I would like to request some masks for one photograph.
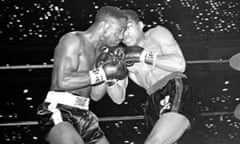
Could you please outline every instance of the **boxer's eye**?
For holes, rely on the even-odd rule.
[[[133,28],[133,24],[129,23],[127,26],[127,30],[129,30]]]

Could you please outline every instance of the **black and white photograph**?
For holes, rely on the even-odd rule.
[[[0,0],[0,79],[1,83],[0,106],[0,144],[240,144],[240,1],[236,0],[31,0]]]

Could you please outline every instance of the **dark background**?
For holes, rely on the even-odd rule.
[[[121,8],[129,8],[137,11],[141,18],[146,23],[146,30],[157,25],[162,25],[168,28],[173,34],[179,43],[187,61],[230,59],[229,58],[240,51],[240,6],[238,0],[100,0],[36,0],[32,1],[26,0],[0,0],[0,64],[1,68],[0,73],[1,86],[0,103],[0,123],[4,124],[12,122],[12,126],[1,125],[0,130],[0,139],[1,143],[30,144],[44,143],[38,136],[38,125],[33,124],[36,119],[35,114],[37,105],[44,99],[50,85],[51,68],[37,69],[7,69],[7,66],[22,65],[20,66],[35,65],[45,65],[52,64],[54,48],[61,36],[67,32],[87,29],[92,23],[97,10],[104,5],[110,5],[117,6]],[[180,143],[209,144],[238,144],[240,140],[240,121],[233,114],[235,107],[239,104],[240,98],[239,94],[240,90],[240,72],[234,70],[229,67],[228,63],[212,63],[192,64],[188,63],[186,72],[195,90],[198,103],[200,110],[199,117],[194,128],[185,134]],[[138,116],[143,114],[142,105],[146,98],[145,92],[130,81],[127,91],[128,95],[127,100],[121,105],[114,104],[106,95],[99,103],[91,102],[91,108],[99,117],[126,116]],[[140,119],[130,120],[101,121],[101,126],[112,144],[138,144],[142,143],[145,137],[144,132],[144,120]],[[24,122],[30,125],[18,125],[14,122]]]

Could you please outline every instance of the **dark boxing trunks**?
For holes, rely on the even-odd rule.
[[[88,110],[82,109],[75,107],[63,104],[56,104],[56,109],[60,111],[62,121],[66,121],[72,124],[81,137],[84,141],[85,143],[92,144],[96,143],[98,140],[104,136],[104,134],[99,125],[97,116],[95,114]],[[53,118],[54,112],[49,108],[51,104],[51,103],[45,101],[45,102],[41,104],[38,108],[37,114],[40,125],[41,132],[41,136],[45,138],[48,133],[50,130],[56,123]]]
[[[145,111],[146,127],[150,132],[156,122],[161,116],[163,114],[169,112],[176,112],[181,114],[188,118],[192,126],[195,120],[196,111],[196,98],[194,94],[193,96],[193,91],[186,76],[182,74],[173,74],[169,76],[168,76],[162,80],[161,80],[147,91],[149,95],[147,99],[144,111]]]

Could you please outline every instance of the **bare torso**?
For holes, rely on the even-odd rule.
[[[95,59],[96,55],[96,49],[92,47],[92,45],[87,42],[84,37],[84,33],[78,32],[72,32],[71,34],[75,35],[79,40],[80,42],[78,46],[80,47],[73,53],[77,54],[73,56],[75,57],[74,60],[76,64],[77,62],[77,67],[75,67],[74,71],[77,72],[85,74],[85,75],[88,74],[89,70],[93,69]],[[66,49],[67,48],[61,47],[61,43],[60,42],[55,51],[54,62],[54,68],[52,74],[51,90],[60,91],[58,90],[62,91],[61,90],[58,86],[57,82],[59,81],[59,77],[58,75],[64,74],[64,70],[62,70],[64,66],[63,67],[64,62],[62,62],[67,60],[65,55]],[[91,89],[91,87],[90,86],[86,86],[76,89],[63,90],[63,91],[67,91],[74,94],[85,97],[89,97]]]
[[[152,66],[144,63],[135,63],[133,66],[129,67],[128,68],[129,72],[129,76],[135,83],[144,88],[147,89],[160,80],[164,77],[171,73],[165,70],[158,68]],[[143,47],[144,47],[145,50],[148,50],[156,52],[161,55],[162,54],[161,47],[160,45],[149,36],[149,32],[147,32],[145,33],[146,39],[139,45]]]

